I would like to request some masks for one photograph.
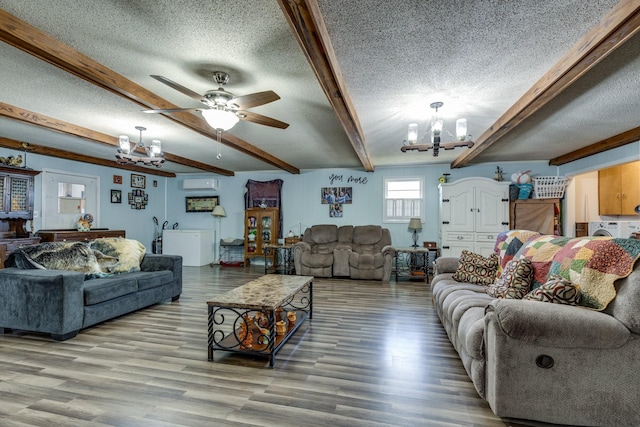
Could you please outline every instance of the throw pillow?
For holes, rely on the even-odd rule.
[[[498,256],[494,253],[487,257],[463,249],[460,257],[458,266],[452,278],[459,282],[465,282],[474,284],[489,285],[494,284],[498,263]]]
[[[124,273],[136,271],[140,271],[140,265],[147,249],[141,243],[135,240],[123,238],[99,238],[90,242],[89,246],[93,249],[101,252],[109,256],[117,258],[118,262],[111,271],[114,273]]]
[[[547,282],[542,285],[525,296],[523,299],[571,305],[578,305],[581,297],[580,287],[578,284],[574,284],[558,275],[552,275]]]
[[[489,286],[486,290],[488,294],[496,298],[513,299],[521,299],[529,292],[533,278],[533,269],[530,260],[526,259],[520,260],[511,260],[505,266],[501,276],[497,279],[493,285]]]

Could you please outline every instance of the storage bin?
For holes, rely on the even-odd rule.
[[[561,176],[541,176],[539,177],[534,177],[533,179],[534,193],[533,198],[537,199],[556,198],[563,198],[567,182],[567,177]]]
[[[522,200],[530,198],[531,194],[533,190],[533,184],[518,184],[519,191],[518,195],[518,199]]]

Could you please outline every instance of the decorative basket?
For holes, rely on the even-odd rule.
[[[533,177],[534,192],[533,199],[559,198],[563,198],[568,179],[562,176],[542,176],[540,177]]]

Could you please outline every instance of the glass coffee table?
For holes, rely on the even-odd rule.
[[[312,290],[313,276],[273,275],[265,275],[207,301],[208,309],[208,360],[213,361],[214,351],[221,350],[268,357],[271,369],[275,364],[275,355],[293,334],[297,331],[307,318],[312,319],[313,295]]]

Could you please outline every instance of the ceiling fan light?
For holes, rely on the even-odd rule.
[[[122,153],[127,154],[129,154],[130,150],[130,141],[127,135],[120,135],[118,138],[119,147]]]
[[[208,109],[202,111],[202,115],[210,126],[217,130],[225,131],[230,129],[238,123],[239,119],[233,112],[221,109]]]
[[[463,141],[466,139],[467,135],[467,121],[465,118],[461,118],[456,121],[456,132],[457,140],[459,141]]]
[[[407,141],[409,145],[413,145],[417,144],[418,136],[418,124],[416,123],[410,123],[408,126],[408,134]]]

